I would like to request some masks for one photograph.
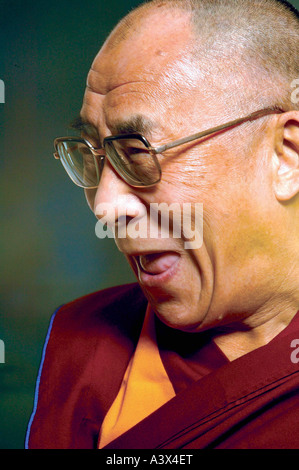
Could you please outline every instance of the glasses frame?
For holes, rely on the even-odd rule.
[[[210,135],[219,133],[224,130],[238,126],[245,122],[252,121],[271,114],[280,114],[286,112],[282,109],[276,106],[262,109],[254,112],[244,117],[235,119],[228,122],[206,130],[169,142],[158,147],[153,147],[147,139],[142,134],[138,133],[123,134],[107,137],[103,139],[103,146],[99,148],[94,148],[87,139],[76,137],[59,137],[54,140],[54,146],[56,151],[54,154],[55,159],[60,159],[57,146],[60,142],[67,141],[72,141],[84,143],[88,146],[90,150],[95,157],[100,157],[100,165],[104,165],[104,159],[107,158],[116,171],[123,180],[131,186],[136,187],[153,187],[161,181],[162,171],[156,155],[161,154],[165,151],[202,138]],[[144,144],[153,158],[157,167],[160,176],[158,180],[151,184],[138,183],[127,175],[122,173],[113,160],[105,151],[105,144],[116,140],[129,139],[131,138],[138,139]],[[92,187],[83,187],[86,189],[96,189],[99,185]],[[69,176],[74,183],[79,186],[73,179],[68,173]]]

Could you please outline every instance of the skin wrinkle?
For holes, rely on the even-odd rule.
[[[220,326],[228,331],[232,324],[235,332],[215,337],[230,358],[239,353],[237,346],[242,340],[242,353],[253,346],[270,340],[269,331],[278,332],[294,314],[298,297],[288,289],[292,282],[280,282],[283,277],[296,275],[283,267],[295,250],[290,244],[281,254],[281,245],[286,235],[285,215],[273,195],[271,161],[275,134],[281,120],[280,116],[270,116],[205,140],[181,147],[159,156],[163,174],[161,183],[153,188],[130,188],[106,163],[99,188],[87,197],[91,206],[107,201],[117,205],[119,211],[123,210],[128,200],[137,207],[142,202],[148,208],[151,202],[204,202],[204,244],[200,250],[183,250],[182,240],[169,240],[163,244],[128,240],[115,240],[123,253],[130,250],[171,249],[181,256],[180,269],[172,284],[156,289],[144,289],[158,316],[169,326],[188,331],[202,331]],[[192,75],[193,57],[178,61],[187,47],[185,18],[180,25],[177,17],[175,28],[168,24],[164,15],[150,17],[115,47],[106,43],[93,63],[92,80],[94,89],[107,92],[99,98],[88,89],[81,113],[84,118],[97,125],[101,136],[109,135],[114,124],[124,122],[132,115],[144,114],[159,125],[151,143],[154,147],[240,116],[238,105],[242,102],[242,110],[251,106],[250,113],[254,110],[254,96],[247,100],[249,90],[243,90],[240,85],[249,80],[250,73],[240,73],[235,81],[231,81],[231,74],[224,80],[221,75],[231,62],[222,63],[214,68],[215,76],[210,75],[206,60],[202,62],[202,67]],[[277,311],[281,299],[289,296],[290,300],[280,315]],[[158,38],[154,35],[157,29],[151,26],[154,20],[165,33]],[[147,41],[149,56],[145,58],[137,55]],[[275,318],[275,328],[264,327],[272,313]],[[181,90],[184,66],[187,74],[187,88]],[[125,255],[135,273],[137,267],[130,256]],[[273,225],[270,231],[268,225],[273,218]],[[143,38],[139,48],[140,31]],[[246,324],[246,336],[242,335]],[[256,331],[252,330],[257,326],[262,326]],[[280,277],[275,277],[281,269]],[[148,73],[152,66],[153,74]]]
[[[135,81],[126,82],[122,82],[106,90],[105,89],[106,93],[102,93],[93,88],[89,85],[86,86],[93,92],[97,94],[100,94],[104,96],[123,86],[128,85],[130,86],[136,83],[142,84],[145,81],[143,80],[133,80]],[[155,83],[154,80],[153,83]],[[152,75],[151,76],[152,78]],[[158,89],[158,86],[157,87]]]
[[[189,63],[189,59],[184,58],[184,60],[180,59],[169,67],[169,72],[167,69],[163,71],[162,79],[155,84],[159,93],[161,86],[163,86],[163,82],[167,83],[166,95],[170,95],[170,100],[173,93],[177,93],[180,89],[180,84],[173,80],[172,70],[173,71],[178,63],[182,63],[182,66],[186,66],[187,63]],[[151,99],[155,97],[155,93],[147,94]],[[192,87],[195,87],[195,80],[193,77]],[[113,91],[117,89],[119,85],[114,85]],[[192,70],[192,63],[190,66],[190,70]],[[196,72],[195,77],[199,74]],[[171,89],[170,82],[172,85],[172,91]],[[165,92],[163,97],[165,100]],[[215,90],[212,90],[214,95]],[[211,121],[211,125],[213,125],[212,120]],[[143,83],[140,80],[139,83]],[[169,105],[168,101],[167,103],[168,107]],[[197,91],[195,88],[195,93]],[[189,66],[188,69],[189,71]],[[172,84],[171,82],[172,79]],[[164,89],[165,91],[165,86]]]
[[[165,10],[175,11],[180,10],[191,14],[191,18],[196,41],[193,50],[193,54],[200,62],[204,62],[208,69],[213,75],[213,67],[220,65],[226,56],[233,69],[239,72],[245,68],[252,71],[247,81],[242,83],[249,85],[252,93],[260,87],[265,78],[265,72],[268,70],[268,100],[276,96],[278,101],[287,108],[291,106],[282,95],[281,90],[285,90],[285,96],[290,97],[289,87],[293,77],[298,76],[298,62],[296,58],[298,54],[298,42],[287,43],[280,55],[275,51],[278,50],[276,39],[277,34],[273,35],[273,28],[268,28],[272,21],[277,27],[277,33],[281,34],[286,28],[289,32],[293,27],[294,37],[298,38],[298,22],[295,33],[294,18],[285,15],[283,6],[275,4],[275,10],[271,2],[262,3],[254,1],[250,4],[241,1],[230,10],[228,5],[217,2],[212,3],[204,1],[193,3],[188,1],[184,2],[165,2]],[[290,63],[294,64],[289,71],[289,76],[285,77]],[[283,61],[281,57],[290,55],[287,61]],[[279,22],[276,18],[278,8],[280,12]],[[284,75],[283,87],[279,86]],[[158,1],[151,5],[161,5]],[[264,97],[266,96],[267,88],[266,87]],[[205,62],[207,56],[209,62]],[[241,70],[239,64],[243,65]],[[251,101],[255,98],[253,94]],[[225,72],[221,77],[225,77]],[[265,107],[273,103],[268,103]],[[214,34],[210,33],[214,30]]]

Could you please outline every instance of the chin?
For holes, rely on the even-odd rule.
[[[171,328],[187,332],[196,332],[203,331],[205,328],[201,326],[204,315],[199,314],[200,311],[197,305],[192,307],[190,304],[186,305],[179,303],[177,299],[172,298],[172,299],[167,298],[159,299],[153,298],[145,292],[145,294],[149,301],[151,307],[161,322]]]
[[[159,276],[140,276],[140,271],[131,257],[126,257],[135,275],[140,286],[149,302],[151,307],[157,316],[163,323],[171,328],[187,332],[198,332],[209,328],[208,323],[206,326],[206,316],[208,312],[210,304],[210,290],[204,288],[201,277],[196,269],[195,275],[191,264],[180,261],[173,271],[169,271],[163,280],[159,279]]]

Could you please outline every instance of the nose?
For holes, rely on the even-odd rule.
[[[133,218],[138,217],[143,217],[146,213],[146,208],[132,187],[127,184],[114,170],[106,159],[102,173],[100,183],[94,196],[93,210],[97,218],[103,223],[107,223],[108,227],[114,230],[115,226],[121,222],[125,222],[126,223]]]

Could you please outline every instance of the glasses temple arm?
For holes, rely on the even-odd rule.
[[[262,110],[257,111],[245,117],[236,119],[229,122],[192,135],[188,137],[182,138],[174,141],[168,144],[152,149],[155,153],[161,153],[167,150],[183,144],[215,133],[228,128],[233,127],[242,123],[248,121],[254,120],[267,115],[281,113],[285,112],[280,108],[274,107],[272,108],[266,108]]]

